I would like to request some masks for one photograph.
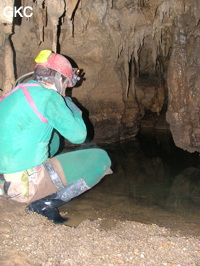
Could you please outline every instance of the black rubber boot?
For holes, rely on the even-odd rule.
[[[35,212],[42,215],[46,217],[50,220],[57,224],[61,224],[68,220],[60,216],[59,212],[57,208],[61,206],[69,201],[73,198],[78,196],[88,190],[89,188],[83,179],[80,179],[68,185],[56,193],[52,194],[41,199],[33,202],[29,205],[27,206],[26,210],[28,213]]]
[[[44,216],[51,220],[56,224],[62,224],[68,220],[67,218],[63,218],[60,214],[58,209],[57,208],[65,203],[65,201],[60,200],[55,197],[57,197],[57,193],[56,193],[48,196],[39,200],[33,202],[25,208],[28,213],[32,213],[34,212]]]

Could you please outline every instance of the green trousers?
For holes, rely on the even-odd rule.
[[[70,184],[80,179],[80,178],[84,179],[84,180],[88,187],[92,187],[98,183],[104,175],[113,173],[110,169],[111,165],[111,161],[106,151],[102,149],[96,148],[90,148],[88,149],[78,150],[61,154],[55,156],[59,161],[62,167],[66,177],[67,184]],[[55,132],[52,139],[50,149],[50,156],[52,157],[57,151],[60,143],[58,134]]]

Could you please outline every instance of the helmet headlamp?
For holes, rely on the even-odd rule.
[[[78,81],[80,80],[80,75],[79,77],[80,73],[80,69],[78,68],[73,68],[72,78],[71,78],[70,82],[69,87],[71,87],[75,86]]]

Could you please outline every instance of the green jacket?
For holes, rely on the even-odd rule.
[[[86,128],[83,120],[79,112],[73,113],[68,107],[63,97],[53,90],[47,89],[37,81],[30,81],[27,83],[33,83],[37,86],[26,86],[32,98],[35,105],[39,112],[48,122],[43,122],[33,109],[24,94],[21,88],[18,89],[3,99],[0,103],[0,173],[4,173],[7,174],[21,171],[41,165],[49,156],[49,143],[52,136],[53,129],[55,129],[65,138],[72,143],[77,144],[83,143],[86,137]]]

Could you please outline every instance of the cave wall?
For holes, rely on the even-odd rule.
[[[84,80],[80,86],[73,89],[71,96],[77,99],[80,104],[88,111],[91,124],[94,128],[94,141],[110,141],[122,139],[134,136],[138,133],[142,118],[147,110],[159,116],[167,102],[169,94],[169,107],[167,120],[171,127],[172,133],[177,143],[176,131],[181,120],[175,120],[174,111],[178,103],[173,102],[172,92],[180,93],[180,83],[175,78],[171,78],[174,72],[173,65],[175,60],[180,60],[180,52],[176,52],[178,34],[180,25],[183,29],[188,28],[189,18],[197,18],[199,10],[196,1],[172,0],[71,0],[33,1],[29,0],[22,0],[20,5],[33,7],[33,17],[14,18],[12,28],[9,23],[0,24],[2,34],[0,42],[0,56],[5,59],[0,61],[0,87],[4,93],[13,87],[13,79],[33,70],[35,57],[41,49],[49,49],[68,56],[85,73]],[[190,26],[195,37],[197,21]],[[188,22],[180,24],[186,16]],[[198,106],[196,106],[196,120],[197,118]],[[167,75],[168,67],[171,74]],[[167,80],[170,83],[169,92]],[[198,83],[196,79],[196,86],[198,89]],[[187,57],[181,64],[186,62]],[[183,145],[178,142],[179,147]],[[189,56],[189,51],[185,57]],[[194,145],[188,142],[188,145]]]
[[[175,23],[175,29],[173,47],[172,53],[170,59],[168,74],[168,100],[169,102],[167,114],[167,120],[170,125],[170,128],[176,145],[181,148],[190,152],[200,151],[200,32],[199,23],[200,1],[192,1],[193,5],[188,6],[187,4],[183,15],[176,18]]]

